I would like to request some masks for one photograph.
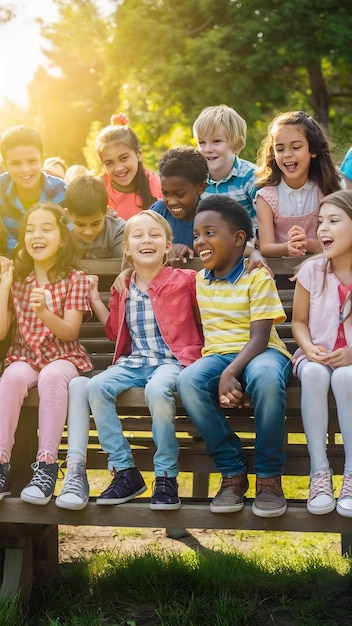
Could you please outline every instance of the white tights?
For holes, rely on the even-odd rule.
[[[326,439],[328,424],[328,394],[330,386],[335,398],[340,429],[343,439],[345,455],[345,464],[344,471],[347,475],[352,473],[352,365],[340,367],[335,369],[305,359],[298,366],[298,377],[301,382],[301,412],[311,463],[311,474],[320,471],[325,471],[329,469],[329,463],[326,451]]]

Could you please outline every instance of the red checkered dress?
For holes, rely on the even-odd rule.
[[[14,316],[16,321],[13,333],[11,348],[6,356],[5,366],[15,361],[25,361],[32,365],[36,370],[40,370],[53,360],[64,359],[71,361],[82,373],[93,369],[88,353],[80,343],[78,339],[70,342],[62,341],[51,332],[32,310],[29,301],[30,294],[33,288],[40,287],[33,272],[25,281],[15,281],[12,287],[12,305]],[[84,311],[89,318],[91,314],[91,310],[89,302],[89,284],[85,272],[74,270],[71,275],[58,280],[54,283],[45,285],[47,307],[59,317],[63,318],[65,311],[70,310]]]

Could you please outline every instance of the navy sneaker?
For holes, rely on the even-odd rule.
[[[153,510],[176,510],[180,508],[181,502],[178,496],[178,486],[176,478],[169,478],[165,476],[163,477],[156,477],[150,507]]]
[[[105,505],[122,504],[145,492],[147,489],[143,478],[139,471],[136,467],[126,469],[115,472],[111,483],[108,488],[104,490],[96,500],[96,504]]]

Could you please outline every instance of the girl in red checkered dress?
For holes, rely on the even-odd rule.
[[[57,456],[67,412],[68,383],[73,378],[93,369],[88,353],[79,343],[78,336],[83,317],[90,314],[88,279],[84,272],[76,270],[77,255],[75,245],[70,232],[67,227],[64,213],[60,206],[47,202],[33,206],[24,216],[13,263],[1,257],[0,294],[0,340],[4,338],[13,323],[11,346],[5,358],[5,369],[0,381],[1,418],[0,423],[0,500],[10,493],[8,482],[11,452],[22,405],[31,388],[38,387],[39,403],[38,419],[39,423],[39,437],[37,459],[31,466],[35,475],[21,493],[21,499],[34,504],[47,504],[53,494],[58,472]]]

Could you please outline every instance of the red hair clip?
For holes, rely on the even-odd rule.
[[[120,125],[125,126],[129,124],[129,118],[123,113],[121,112],[115,115],[112,115],[110,119],[110,123],[113,125]]]

